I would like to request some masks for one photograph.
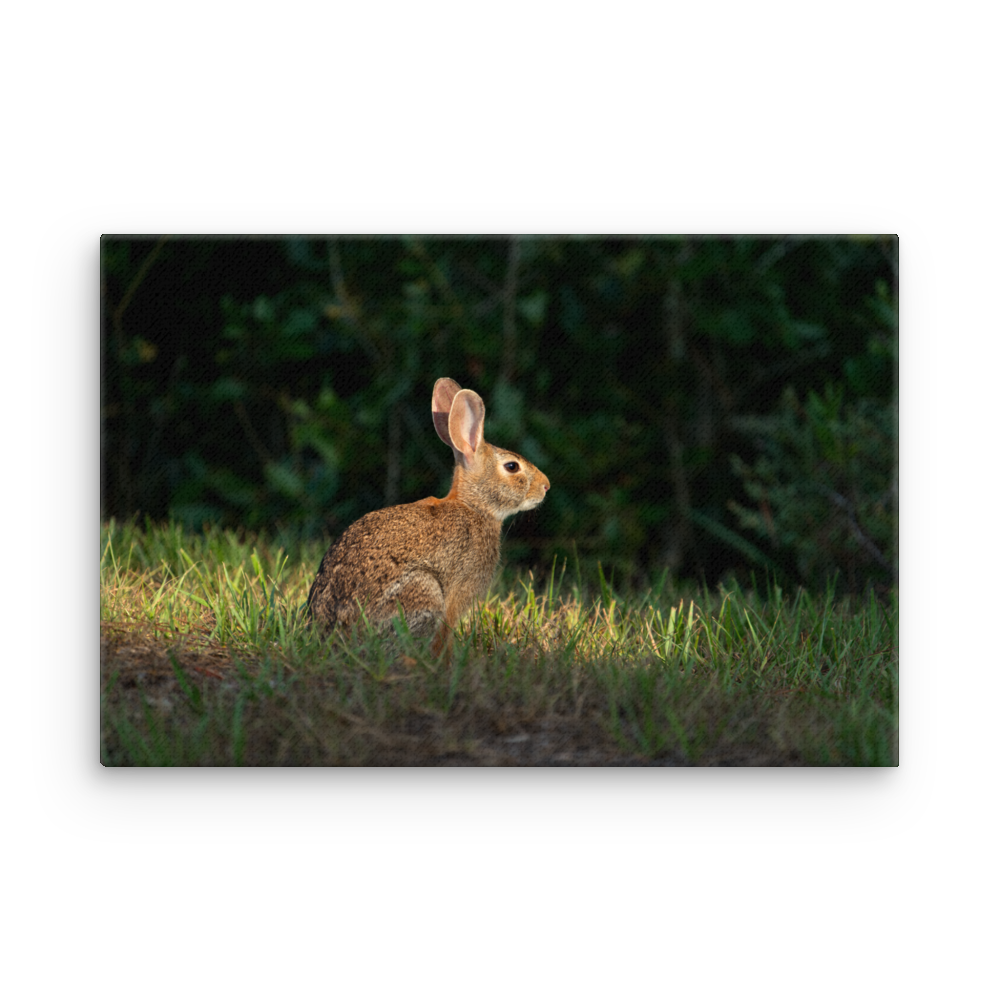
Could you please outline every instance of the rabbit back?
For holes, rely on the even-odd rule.
[[[307,600],[312,618],[330,625],[349,625],[358,620],[360,603],[370,623],[386,630],[401,605],[410,631],[417,635],[429,635],[444,621],[453,628],[477,598],[485,597],[499,559],[501,523],[496,519],[447,500],[429,499],[374,511],[350,525],[324,556]]]

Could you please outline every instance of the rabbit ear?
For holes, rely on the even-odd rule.
[[[435,383],[432,396],[432,417],[436,431],[441,440],[451,447],[452,443],[449,433],[449,416],[454,398],[461,388],[455,381],[449,378],[439,378]]]
[[[451,446],[455,455],[456,463],[460,462],[467,470],[472,467],[476,450],[483,439],[483,429],[485,413],[485,406],[480,396],[472,390],[462,389],[455,396],[453,400],[448,423]]]

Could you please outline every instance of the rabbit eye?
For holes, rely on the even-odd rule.
[[[517,472],[520,468],[518,463],[514,461],[511,461],[504,464],[504,467],[508,472],[513,473]]]

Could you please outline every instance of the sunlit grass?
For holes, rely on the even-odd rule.
[[[173,526],[111,524],[101,530],[102,760],[108,764],[602,764],[606,763],[891,765],[897,762],[898,665],[895,602],[795,593],[743,591],[735,586],[681,593],[665,573],[644,592],[619,593],[603,574],[589,581],[555,563],[541,574],[502,575],[492,595],[462,623],[449,661],[437,660],[398,623],[396,636],[384,638],[364,628],[323,638],[304,621],[304,603],[324,546],[284,547],[273,540],[216,530],[190,535]]]

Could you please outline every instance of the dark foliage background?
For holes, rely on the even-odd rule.
[[[487,437],[536,461],[553,483],[541,509],[515,519],[505,545],[506,560],[537,566],[563,556],[612,570],[620,581],[642,582],[668,569],[679,577],[765,576],[818,588],[834,576],[843,590],[890,586],[897,575],[897,253],[896,237],[823,238],[209,239],[106,237],[101,242],[102,376],[102,517],[175,518],[196,530],[206,523],[275,531],[287,539],[333,536],[368,509],[447,492],[451,456],[433,432],[429,409],[432,382],[444,374],[480,392],[487,404]]]

